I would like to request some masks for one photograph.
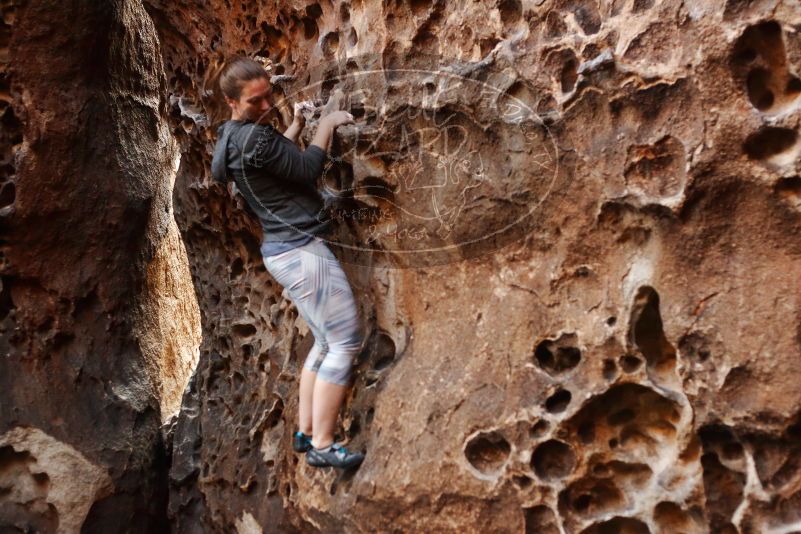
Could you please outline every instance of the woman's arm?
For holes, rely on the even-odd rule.
[[[333,131],[340,125],[350,124],[354,123],[354,118],[349,112],[343,111],[335,111],[319,120],[318,126],[310,146],[317,146],[327,153],[331,143]]]
[[[305,119],[301,118],[299,121],[297,114],[294,119],[292,124],[283,132],[283,135],[293,142],[297,144],[298,139],[299,135],[303,128],[305,124]]]
[[[276,136],[280,133],[268,126],[261,127],[259,135],[250,139],[252,146],[244,149],[243,160],[249,167],[269,169],[270,173],[279,178],[289,181],[314,185],[322,172],[328,146],[331,140],[333,132],[340,125],[352,123],[353,119],[352,115],[344,111],[336,111],[320,119],[312,142],[306,150],[302,152],[296,145],[285,142]]]
[[[306,119],[303,113],[304,110],[313,110],[314,106],[311,101],[303,101],[294,105],[294,114],[292,123],[283,134],[287,138],[296,144],[300,133],[305,125]]]

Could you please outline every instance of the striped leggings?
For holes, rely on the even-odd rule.
[[[314,237],[307,244],[275,255],[262,257],[268,271],[284,288],[313,333],[315,342],[304,363],[304,368],[318,373],[318,378],[335,384],[348,385],[351,377],[352,361],[360,348],[362,340],[358,314],[353,294],[346,276],[336,258],[324,242]]]

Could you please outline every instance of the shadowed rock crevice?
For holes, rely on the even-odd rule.
[[[653,288],[645,286],[638,289],[631,312],[629,339],[644,356],[649,373],[659,380],[668,380],[672,378],[676,363],[676,351],[665,336],[660,311],[659,295]]]
[[[787,163],[794,159],[798,151],[798,135],[796,131],[788,128],[772,127],[765,127],[747,137],[743,145],[743,150],[750,159],[765,161],[779,165]]]

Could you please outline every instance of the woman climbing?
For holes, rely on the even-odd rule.
[[[317,467],[354,467],[362,462],[364,455],[347,449],[334,441],[334,432],[339,411],[349,386],[353,356],[360,350],[362,338],[357,309],[350,285],[339,263],[322,239],[331,229],[331,218],[320,217],[324,204],[316,186],[333,132],[338,126],[354,122],[352,115],[344,111],[335,111],[321,118],[310,146],[303,151],[295,144],[305,123],[300,106],[295,106],[294,123],[282,134],[266,121],[275,104],[268,72],[257,60],[236,56],[214,66],[207,81],[216,95],[221,92],[231,112],[231,118],[220,125],[212,161],[212,174],[215,180],[224,184],[231,178],[259,219],[263,230],[261,252],[266,269],[284,289],[312,331],[315,341],[303,365],[299,388],[299,430],[293,434],[293,450],[306,453],[307,464]]]

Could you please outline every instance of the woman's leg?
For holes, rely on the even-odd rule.
[[[317,379],[314,384],[313,414],[314,418],[312,445],[317,448],[324,448],[334,443],[334,435],[339,412],[348,390],[349,386],[326,382],[325,380]]]
[[[274,279],[286,289],[290,299],[296,305],[298,312],[308,324],[316,341],[309,352],[301,371],[299,390],[298,427],[300,431],[309,436],[313,435],[313,426],[312,409],[314,386],[317,375],[316,369],[312,369],[311,363],[317,360],[321,353],[328,350],[323,335],[307,315],[304,308],[298,305],[298,295],[308,293],[306,289],[312,276],[308,269],[304,270],[304,264],[302,260],[302,252],[297,248],[278,255],[263,258],[264,264]]]
[[[349,386],[353,358],[360,348],[362,340],[356,304],[347,278],[338,261],[325,244],[316,239],[306,245],[277,256],[266,258],[265,263],[269,272],[287,289],[288,294],[312,330],[315,337],[315,344],[306,359],[301,375],[299,413],[299,423],[301,431],[313,430],[313,445],[325,447],[332,442],[339,411]]]
[[[328,276],[326,281],[330,287],[324,309],[324,329],[328,350],[326,354],[321,354],[318,365],[318,376],[314,385],[313,408],[313,419],[314,433],[312,445],[318,448],[328,447],[334,440],[334,433],[340,409],[349,388],[353,361],[361,346],[362,340],[357,306],[348,280],[337,259],[324,243],[318,242],[316,251],[324,260],[328,267]]]
[[[299,412],[298,416],[299,422],[299,430],[308,436],[312,436],[314,427],[312,415],[313,397],[317,373],[313,371],[303,368],[301,372],[299,391]]]

